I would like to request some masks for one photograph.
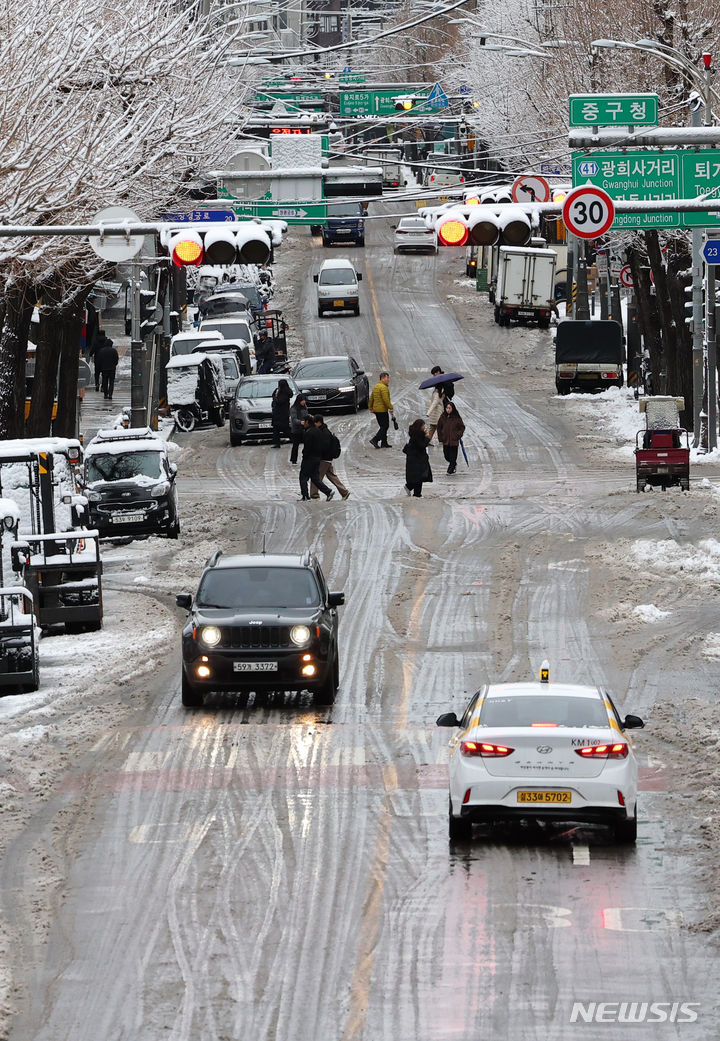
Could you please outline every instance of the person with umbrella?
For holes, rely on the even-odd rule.
[[[440,366],[436,365],[432,368],[431,376],[420,384],[419,389],[433,388],[428,408],[427,418],[429,426],[427,433],[429,444],[436,431],[438,421],[443,412],[445,401],[454,396],[453,382],[463,378],[459,373],[444,373]]]
[[[438,440],[443,446],[443,453],[448,465],[447,474],[451,475],[456,472],[458,449],[465,430],[465,425],[454,403],[446,400],[444,410],[438,421],[437,430]]]

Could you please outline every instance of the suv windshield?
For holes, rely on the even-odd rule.
[[[286,378],[280,376],[276,379],[264,380],[244,380],[238,385],[236,395],[239,398],[260,398],[271,397],[278,385],[280,378]],[[295,386],[288,381],[291,391],[295,394]]]
[[[493,697],[486,697],[480,712],[479,724],[483,726],[522,727],[537,725],[547,725],[561,727],[608,727],[607,712],[600,698],[582,697],[568,697],[549,695],[531,696]]]
[[[356,282],[355,271],[351,268],[332,268],[327,270],[322,271],[319,276],[319,285],[350,285]]]
[[[195,601],[199,607],[244,609],[301,608],[319,606],[320,594],[313,573],[303,568],[277,567],[249,567],[245,568],[218,568],[207,571],[201,581]]]
[[[97,481],[117,481],[131,479],[142,476],[158,480],[161,476],[161,453],[154,451],[139,451],[120,454],[93,454],[86,457],[85,466],[86,480],[90,483]]]
[[[347,361],[343,359],[329,361],[309,361],[300,363],[297,368],[294,374],[296,379],[302,378],[306,379],[311,377],[330,378],[339,377],[346,378],[351,378],[351,372],[350,367]]]

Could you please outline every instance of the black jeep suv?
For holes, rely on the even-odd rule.
[[[149,428],[114,428],[99,431],[86,448],[84,467],[84,488],[89,508],[89,527],[97,529],[101,537],[118,536],[156,535],[176,539],[180,532],[178,497],[176,482],[177,466],[168,459],[168,443]]]
[[[201,706],[204,692],[212,690],[312,690],[319,704],[333,704],[339,680],[338,619],[336,608],[344,603],[344,592],[329,592],[319,563],[312,554],[261,554],[224,556],[220,550],[209,559],[203,571],[195,598],[186,593],[177,595],[176,603],[190,612],[182,634],[182,703],[187,707]]]

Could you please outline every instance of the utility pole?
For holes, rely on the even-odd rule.
[[[715,292],[715,267],[710,264],[705,264],[705,328],[707,404],[707,443],[708,451],[713,451],[717,445],[717,368]],[[711,70],[712,56],[708,51],[702,54],[705,72],[704,126],[710,126],[712,121],[711,102]],[[702,239],[699,247],[702,249]]]
[[[703,237],[703,229],[694,227],[692,231],[692,272],[691,293],[692,315],[692,374],[693,396],[693,446],[697,448],[700,444],[701,428],[701,418],[704,384],[703,303],[703,261],[702,257]],[[701,126],[701,99],[695,95],[691,102],[691,127]]]
[[[146,396],[144,392],[147,354],[146,346],[140,332],[140,293],[141,263],[136,259],[131,262],[132,294],[131,339],[131,414],[130,425],[134,428],[141,428],[147,426],[147,407]]]

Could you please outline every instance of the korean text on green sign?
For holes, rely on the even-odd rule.
[[[586,126],[627,125],[657,125],[659,116],[659,97],[655,94],[645,93],[641,94],[612,94],[569,95],[569,120],[570,126],[582,127]]]

